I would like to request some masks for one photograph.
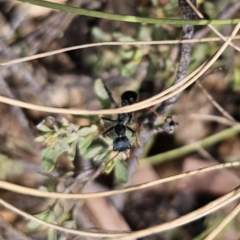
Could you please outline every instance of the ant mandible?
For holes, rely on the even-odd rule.
[[[125,124],[132,122],[130,121],[134,120],[136,122],[133,112],[129,112],[131,113],[124,113],[118,114],[118,116],[116,120],[114,120],[107,118],[104,117],[101,119],[112,122],[117,122],[117,124],[109,128],[101,134],[104,136],[109,132],[113,130],[113,128],[117,136],[114,138],[113,143],[113,151],[122,152],[127,150],[131,148],[131,145],[129,140],[127,136],[126,135],[126,131],[127,129],[133,133],[131,134],[135,134],[134,130]],[[121,96],[121,105],[124,106],[133,104],[137,102],[138,98],[138,96],[136,92],[132,91],[125,91]],[[119,108],[113,97],[111,93],[104,83],[104,87],[111,102],[115,108]]]

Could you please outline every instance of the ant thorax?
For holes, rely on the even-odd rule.
[[[129,121],[129,114],[127,113],[121,113],[120,115],[119,113],[117,120],[118,124],[126,125]]]
[[[120,137],[124,135],[125,135],[126,129],[126,127],[122,124],[118,124],[114,127],[116,128],[114,129],[116,134],[118,134],[116,135]]]

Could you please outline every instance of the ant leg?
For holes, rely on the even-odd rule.
[[[136,130],[135,131],[139,128],[139,125],[136,118],[134,114],[133,113],[131,118],[132,122],[134,122],[136,126]]]
[[[130,149],[129,151],[127,150],[126,152],[125,150],[126,157],[127,155],[127,161],[130,157],[130,154],[131,156]]]
[[[127,156],[127,160],[130,159],[131,155],[130,150],[129,152],[125,152],[126,156]],[[140,164],[139,161],[138,157],[134,155],[135,156],[131,156],[136,159],[138,164]]]
[[[133,136],[136,132],[131,128],[127,126],[126,127],[127,129],[132,132],[132,134]]]
[[[127,126],[126,126],[128,130],[132,132],[132,137],[134,134],[136,141],[135,139],[136,143],[137,148],[138,147],[142,146],[141,145],[139,141],[139,139],[135,131],[131,128]]]
[[[129,122],[135,123],[136,127],[135,125],[136,128],[135,131],[137,131],[139,127],[139,125],[135,116],[133,112],[129,112],[131,113],[128,113],[129,117],[128,123]]]
[[[115,108],[118,108],[118,106],[113,97],[112,96],[111,92],[110,91],[107,87],[103,81],[102,80],[103,84],[103,85],[108,96],[108,97]]]
[[[132,121],[134,117],[132,112],[128,113],[129,118],[128,122],[132,122]]]
[[[108,118],[102,117],[100,119],[100,124],[101,130],[102,128],[105,132],[106,130],[106,129],[104,125],[104,121],[103,120],[111,122],[115,122],[118,120],[113,120]]]
[[[107,118],[103,117],[100,119],[105,120],[111,122],[116,122],[118,120],[114,120]]]
[[[131,128],[127,126],[126,126],[128,130],[132,132],[133,136],[134,134],[135,136],[136,141],[135,139],[136,143],[137,148],[138,147],[142,146],[141,145],[139,141],[139,139],[135,131]]]
[[[109,128],[101,134],[103,135],[104,137],[108,132],[112,131],[115,127],[116,126],[113,126]]]

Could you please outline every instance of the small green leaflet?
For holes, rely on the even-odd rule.
[[[42,134],[42,136],[40,136],[36,138],[35,137],[35,141],[40,142],[45,140],[45,138]]]
[[[64,140],[60,139],[59,139],[54,143],[50,144],[45,150],[44,148],[44,154],[43,159],[41,164],[42,168],[46,171],[50,171],[54,168],[57,158],[64,152],[69,150],[69,146],[68,145]]]
[[[45,125],[44,126],[45,121],[43,120],[42,122],[37,125],[37,129],[43,132],[49,132],[53,131],[53,130],[49,128]]]
[[[96,135],[96,133],[93,133],[89,135],[83,139],[81,139],[79,144],[78,146],[80,153],[84,156],[88,150],[89,145],[90,146]]]
[[[47,237],[46,235],[46,240],[57,240],[57,233],[55,229],[51,228],[49,230],[48,228]]]
[[[76,148],[78,141],[78,139],[76,139],[71,145],[70,143],[68,154],[68,159],[71,161],[73,161],[75,157],[76,153]]]
[[[67,137],[66,136],[66,141],[67,143],[71,143],[75,141],[78,137],[78,134],[76,132],[72,132],[74,133],[71,133],[71,135]]]
[[[111,172],[115,165],[115,163],[113,160],[109,162],[105,165],[104,170],[104,172],[108,174],[109,173]]]
[[[114,173],[116,178],[119,183],[124,184],[128,181],[128,170],[124,161],[122,161],[116,160],[115,163]]]
[[[49,209],[45,210],[36,214],[34,214],[34,217],[39,218],[39,219],[47,221],[52,218],[52,212],[51,212]],[[40,224],[42,223],[39,223],[33,220],[30,220],[28,224],[28,228],[33,229],[37,228],[42,225]]]
[[[78,132],[79,137],[85,137],[90,134],[94,132],[96,133],[98,129],[99,128],[95,125],[91,125],[90,127],[85,127],[81,128]]]
[[[106,149],[104,146],[99,144],[94,146],[94,143],[93,146],[91,146],[85,154],[84,157],[88,159],[92,159],[93,158],[97,155],[99,154],[106,153],[107,150]]]

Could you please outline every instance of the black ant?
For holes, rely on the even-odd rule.
[[[117,120],[113,120],[108,118],[103,117],[102,119],[105,120],[112,122],[117,122],[117,124],[109,128],[101,134],[104,136],[109,132],[113,130],[113,128],[117,136],[114,138],[113,143],[113,151],[122,152],[127,150],[131,148],[131,145],[129,140],[127,136],[126,135],[126,131],[127,129],[133,133],[131,134],[135,134],[135,131],[131,128],[126,125],[126,124],[131,122],[133,119],[136,123],[135,115],[134,117],[133,112],[128,113],[124,113],[118,114]],[[133,104],[137,102],[138,96],[136,92],[132,91],[125,91],[121,96],[121,105],[124,106]],[[118,108],[118,106],[107,87],[104,84],[104,87],[111,102],[115,108]]]

